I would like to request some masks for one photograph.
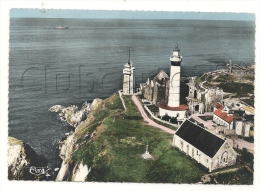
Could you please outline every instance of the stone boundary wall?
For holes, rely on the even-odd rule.
[[[178,127],[178,126],[171,123],[163,120],[155,116],[154,115],[149,109],[147,106],[147,105],[144,104],[143,107],[144,105],[145,110],[149,113],[152,118],[163,123],[170,125],[174,127]]]

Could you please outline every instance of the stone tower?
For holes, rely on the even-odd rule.
[[[230,61],[228,69],[230,75],[232,72],[232,62],[230,57]]]
[[[180,104],[180,74],[182,57],[179,55],[180,49],[179,50],[178,45],[176,42],[176,45],[174,49],[173,50],[173,54],[170,58],[171,63],[170,72],[170,84],[168,102],[168,106],[173,107],[178,107]]]
[[[132,62],[130,60],[130,48],[129,51],[129,59],[125,65],[124,64],[123,75],[123,94],[128,95],[132,95],[134,94],[135,84],[135,77],[134,75],[135,67],[133,67]]]
[[[196,89],[195,84],[195,78],[197,77],[190,77],[189,83],[186,84],[189,86],[189,93],[188,97],[191,98],[195,98],[195,93]]]

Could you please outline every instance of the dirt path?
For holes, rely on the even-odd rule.
[[[120,90],[118,91],[119,95],[120,98],[122,103],[125,110],[126,112],[127,109],[125,105],[125,103],[122,97],[122,90]]]
[[[148,125],[158,128],[170,134],[174,134],[176,132],[173,130],[163,126],[156,123],[147,116],[146,112],[145,112],[141,103],[138,98],[134,95],[133,94],[132,99],[133,101],[137,107],[145,121],[149,124]]]
[[[238,144],[238,148],[241,149],[246,148],[249,152],[254,153],[254,143],[251,143],[246,141],[242,139],[237,139],[236,138],[235,143]]]

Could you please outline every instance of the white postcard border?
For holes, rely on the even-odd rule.
[[[102,10],[118,10],[161,11],[172,11],[217,12],[233,12],[254,13],[256,17],[256,65],[259,61],[259,9],[260,5],[259,1],[252,0],[228,1],[199,1],[195,0],[185,1],[161,1],[153,0],[155,1],[142,0],[144,1],[125,0],[117,1],[119,0],[105,1],[101,0],[93,1],[41,1],[37,0],[33,1],[22,1],[1,1],[0,11],[1,13],[0,19],[1,29],[1,57],[0,71],[1,89],[1,113],[0,117],[1,125],[1,151],[0,182],[2,190],[56,190],[81,190],[85,189],[92,190],[159,190],[187,190],[192,189],[201,190],[230,189],[243,190],[247,189],[254,190],[260,190],[259,183],[259,129],[257,128],[259,123],[259,118],[255,117],[255,146],[255,182],[253,186],[234,186],[212,185],[200,185],[202,186],[188,184],[184,185],[168,184],[152,184],[112,183],[83,183],[61,182],[57,182],[7,181],[7,155],[8,117],[8,56],[9,52],[8,48],[9,32],[9,10],[12,8],[24,8],[67,9],[79,9]],[[259,112],[259,87],[256,82],[259,82],[259,66],[256,66],[255,101],[255,110],[258,115]]]

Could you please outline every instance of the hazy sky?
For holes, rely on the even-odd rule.
[[[252,13],[220,13],[212,12],[214,13],[198,12],[173,12],[151,11],[125,11],[93,10],[68,10],[50,9],[46,10],[36,9],[19,9],[11,9],[10,14],[10,18],[24,17],[47,18],[103,18],[120,19],[118,18],[125,19],[187,19],[210,20],[243,20],[254,21],[256,16]]]

